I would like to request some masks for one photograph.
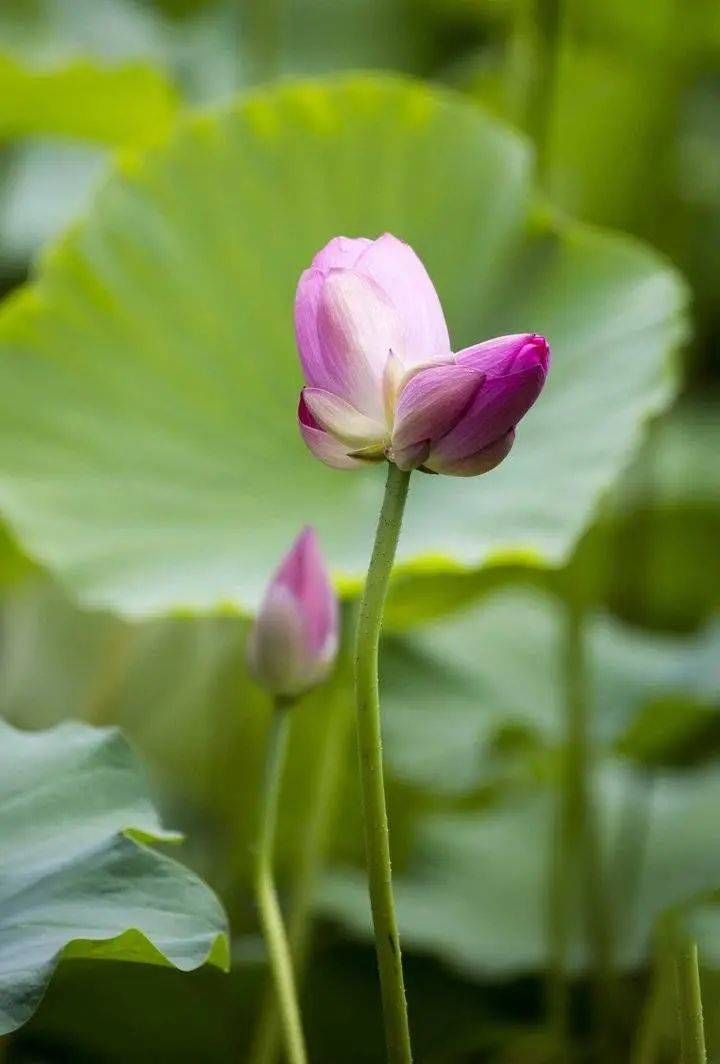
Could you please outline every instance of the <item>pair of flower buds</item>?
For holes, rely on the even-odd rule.
[[[466,477],[489,472],[507,456],[515,439],[515,427],[539,396],[549,370],[550,352],[546,338],[533,333],[501,336],[453,353],[439,297],[420,259],[408,245],[387,233],[376,240],[335,237],[318,253],[300,279],[295,300],[295,333],[306,385],[301,392],[298,411],[299,430],[310,451],[327,465],[341,469],[359,468],[369,462],[388,460],[402,469]],[[274,695],[294,697],[322,681],[331,669],[338,646],[338,606],[314,532],[308,528],[301,533],[270,584],[249,640],[249,662],[256,679]]]

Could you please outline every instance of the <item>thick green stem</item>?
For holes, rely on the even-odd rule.
[[[707,1058],[706,1053],[697,946],[694,942],[682,938],[676,946],[675,963],[681,1045],[681,1056],[682,1064],[706,1064]]]
[[[378,682],[378,649],[384,603],[398,540],[408,488],[410,475],[389,464],[385,493],[359,615],[356,644],[356,675],[357,729],[365,830],[366,856],[378,967],[380,978],[388,1060],[392,1064],[408,1064],[412,1059],[399,938],[393,897],[388,826],[383,774],[381,728]]]
[[[282,1027],[288,1064],[306,1064],[307,1059],[297,998],[290,951],[275,887],[273,872],[273,858],[279,797],[289,729],[289,703],[277,700],[272,716],[268,740],[260,809],[255,875],[256,895]]]
[[[330,696],[330,711],[326,717],[321,744],[310,782],[312,789],[306,818],[303,827],[303,838],[294,880],[287,926],[289,943],[296,977],[301,980],[308,950],[312,898],[319,874],[324,862],[336,810],[338,789],[345,765],[349,722],[347,690],[344,678]],[[264,996],[254,1042],[250,1058],[252,1064],[275,1064],[278,1058],[280,1029],[275,993],[268,991]]]

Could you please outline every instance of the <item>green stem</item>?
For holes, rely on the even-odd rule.
[[[364,817],[367,867],[383,1008],[387,1053],[390,1064],[408,1064],[412,1058],[400,949],[392,886],[388,826],[382,762],[382,748],[378,680],[378,649],[384,603],[398,540],[408,488],[410,474],[389,463],[385,493],[359,615],[356,643],[356,675],[357,729]]]
[[[663,961],[659,948],[656,948],[650,982],[640,1017],[630,1058],[631,1064],[656,1064],[660,1058],[662,1049],[664,1021],[666,1012],[665,973]]]
[[[348,735],[347,691],[344,675],[336,687],[322,733],[322,743],[318,758],[313,768],[311,784],[313,788],[307,817],[304,822],[304,834],[293,886],[290,913],[288,919],[288,939],[296,975],[300,980],[305,966],[310,930],[311,903],[319,872],[324,864],[337,804],[336,799],[346,760],[345,754]],[[280,1034],[275,994],[269,990],[264,996],[250,1060],[254,1064],[275,1064],[278,1057]]]
[[[591,957],[595,1004],[598,1053],[600,1060],[611,1060],[612,1011],[611,998],[613,983],[612,958],[612,927],[606,889],[598,821],[593,796],[592,778],[593,762],[590,736],[583,607],[574,588],[566,588],[566,625],[563,651],[565,684],[565,737],[554,863],[554,879],[551,885],[550,914],[551,969],[549,1002],[556,1038],[567,1056],[567,1025],[568,996],[566,976],[568,917],[573,889],[572,876],[579,871],[586,932]]]
[[[555,814],[552,845],[552,862],[550,872],[548,925],[548,946],[549,952],[548,979],[546,991],[546,1006],[554,1045],[560,1059],[570,1061],[572,1056],[569,1039],[569,992],[567,976],[568,922],[567,915],[571,905],[573,864],[570,859],[572,839],[572,812],[569,802],[570,789],[567,777],[567,756],[563,756],[563,772]]]
[[[612,1060],[612,1033],[613,1013],[612,1006],[613,976],[612,953],[612,925],[605,883],[606,873],[603,864],[599,826],[593,791],[593,758],[590,734],[584,608],[571,591],[568,598],[566,640],[566,660],[569,756],[571,779],[571,800],[576,812],[579,861],[582,875],[583,903],[587,937],[591,956],[598,1055],[601,1060]]]
[[[307,1059],[294,979],[291,956],[275,887],[273,872],[273,859],[280,788],[288,737],[290,703],[277,698],[271,720],[260,805],[259,824],[255,874],[257,900],[282,1027],[288,1064],[306,1064]]]
[[[681,1043],[681,1056],[682,1064],[706,1064],[706,1053],[697,946],[695,942],[683,939],[676,946],[675,964]]]
[[[281,56],[281,33],[283,14],[283,0],[251,0],[244,9],[245,17],[243,27],[246,39],[249,44],[250,77],[253,82],[268,82],[278,76]]]
[[[509,46],[509,59],[507,72],[508,94],[515,117],[535,141],[538,173],[542,181],[547,176],[550,134],[551,134],[561,49],[564,33],[564,12],[562,0],[518,0],[515,6],[515,24]]]

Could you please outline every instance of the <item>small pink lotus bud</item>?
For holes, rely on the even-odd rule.
[[[453,355],[445,320],[437,293],[421,261],[409,246],[387,233],[376,240],[336,237],[318,254],[299,280],[295,306],[296,339],[307,384],[301,394],[298,415],[300,431],[311,452],[328,465],[343,469],[386,458],[402,468],[465,476],[487,472],[507,456],[514,440],[515,427],[539,396],[549,368],[550,352],[546,339],[533,333],[494,338]]]
[[[271,580],[249,636],[247,651],[250,671],[258,683],[273,695],[293,698],[322,682],[329,674],[337,655],[339,626],[337,599],[314,530],[308,527],[301,532]]]

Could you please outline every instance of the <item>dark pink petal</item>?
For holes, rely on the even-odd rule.
[[[387,232],[364,250],[354,265],[354,270],[372,279],[385,293],[396,309],[403,326],[403,347],[396,351],[406,366],[410,367],[449,357],[450,345],[447,326],[436,290],[422,262],[410,246]]]
[[[550,350],[547,340],[538,334],[525,333],[498,337],[462,350],[456,354],[456,360],[459,364],[474,368],[483,372],[490,378],[509,374],[538,366],[546,376],[550,362]]]
[[[301,435],[308,448],[314,456],[332,468],[343,469],[359,468],[365,463],[349,456],[347,447],[321,428],[311,414],[301,393],[298,409],[298,422]]]
[[[445,464],[469,457],[496,441],[514,427],[527,412],[540,394],[545,380],[545,372],[541,366],[533,365],[526,369],[500,377],[488,378],[457,425],[434,445],[432,457]]]
[[[515,437],[515,429],[511,430],[493,443],[472,455],[461,459],[443,459],[441,455],[431,454],[424,464],[432,471],[440,474],[466,477],[480,475],[493,469],[510,453]]]
[[[458,423],[483,384],[484,375],[477,371],[451,363],[422,370],[413,375],[401,390],[397,403],[392,438],[392,458],[400,468],[412,468],[425,460],[414,453],[418,443],[435,441],[445,435]]]

